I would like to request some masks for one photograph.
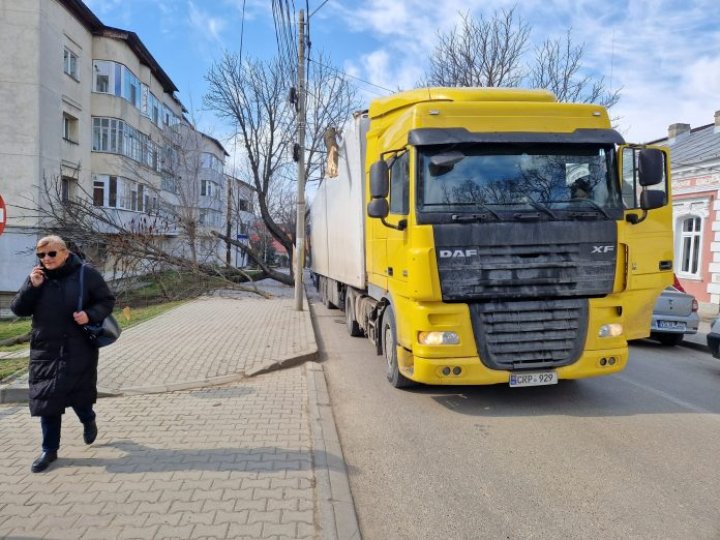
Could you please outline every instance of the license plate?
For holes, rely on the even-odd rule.
[[[511,387],[524,387],[545,385],[558,384],[558,379],[556,371],[544,371],[542,372],[512,373],[510,376],[509,385]]]
[[[684,331],[686,330],[686,322],[670,321],[664,321],[660,320],[662,321],[658,321],[658,328],[661,329]]]

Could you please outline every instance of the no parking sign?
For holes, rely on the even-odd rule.
[[[0,196],[0,234],[2,234],[4,230],[6,222],[6,210],[5,203],[1,195]]]

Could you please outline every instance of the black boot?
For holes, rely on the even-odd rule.
[[[31,467],[31,472],[36,473],[41,472],[47,469],[51,463],[57,459],[57,451],[43,451],[39,457],[34,461]]]
[[[83,439],[86,444],[91,444],[95,441],[98,432],[97,427],[95,420],[93,420],[84,424]]]

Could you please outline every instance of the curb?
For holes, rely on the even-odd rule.
[[[330,540],[345,540],[360,539],[361,536],[345,462],[336,428],[323,368],[320,364],[313,362],[305,364],[308,387],[309,417],[313,444],[312,449],[313,462],[316,478],[316,492],[318,497],[320,538]]]

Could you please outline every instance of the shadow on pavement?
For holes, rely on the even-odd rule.
[[[97,445],[93,448],[113,448],[123,452],[127,455],[116,458],[61,458],[58,462],[58,466],[88,467],[104,467],[107,472],[118,474],[127,473],[144,473],[184,471],[238,471],[268,473],[276,471],[313,471],[312,455],[310,451],[301,451],[275,447],[240,448],[186,449],[166,449],[149,447],[126,439],[115,442]],[[341,458],[334,455],[320,452],[319,459],[324,459],[331,470],[344,471],[345,465]]]

